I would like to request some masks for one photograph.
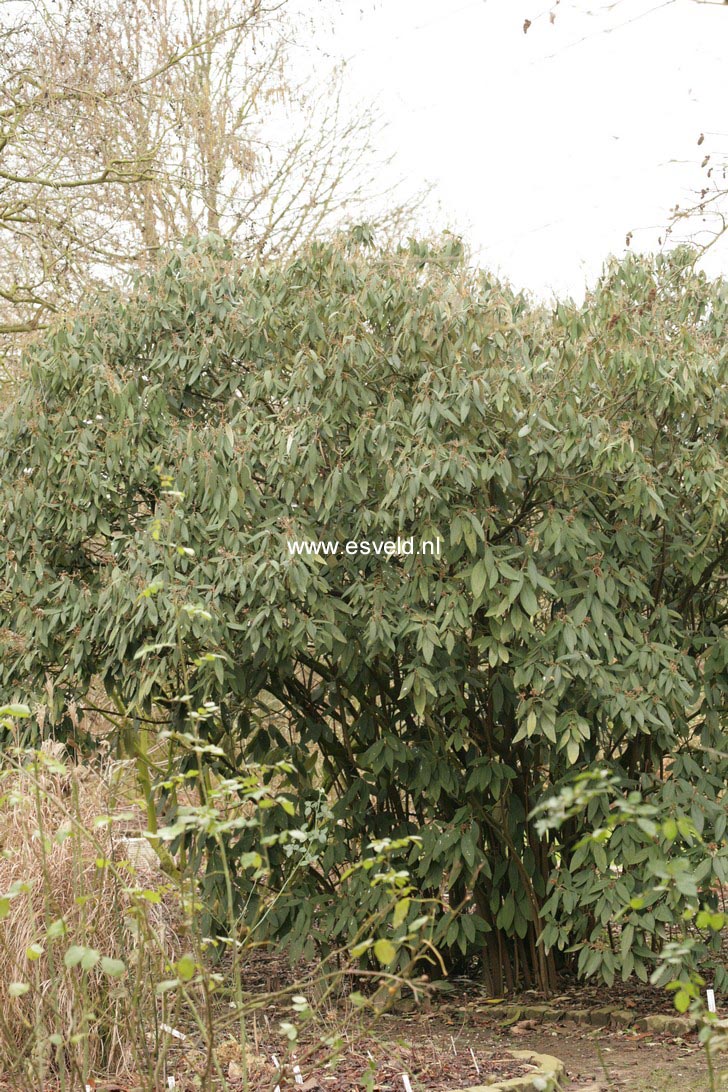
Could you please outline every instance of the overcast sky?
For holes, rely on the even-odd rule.
[[[633,231],[633,247],[655,248],[675,202],[685,203],[706,177],[700,165],[706,153],[719,163],[728,143],[728,7],[680,0],[660,4],[659,0],[564,0],[550,8],[545,0],[344,0],[336,8],[332,36],[317,32],[317,48],[348,59],[348,87],[352,96],[376,100],[389,125],[388,142],[397,150],[399,169],[414,186],[431,181],[443,208],[438,221],[462,231],[483,263],[542,297],[568,293],[578,297],[597,274],[607,253],[622,253],[627,232]],[[711,255],[711,269],[728,272],[728,246],[720,246]],[[533,21],[524,35],[524,20]]]

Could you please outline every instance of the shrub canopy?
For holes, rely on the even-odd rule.
[[[519,981],[551,986],[559,964],[576,958],[581,972],[646,976],[665,927],[728,880],[726,840],[726,465],[728,289],[696,272],[690,252],[612,263],[584,304],[540,309],[486,275],[467,270],[456,242],[380,251],[362,234],[313,247],[287,263],[236,270],[220,244],[197,245],[140,281],[129,298],[112,294],[54,330],[28,353],[28,383],[0,426],[2,683],[8,696],[49,689],[56,719],[99,678],[120,709],[184,725],[184,692],[219,704],[220,715],[203,727],[225,754],[209,761],[223,772],[252,759],[293,762],[296,816],[270,819],[326,834],[270,917],[270,929],[296,950],[345,937],[359,907],[336,896],[336,878],[368,838],[419,833],[424,842],[410,862],[423,893],[450,895],[439,921],[438,942],[453,953],[483,953],[487,981],[496,993]],[[587,822],[605,828],[614,803],[636,788],[656,811],[581,845],[585,817],[539,833],[529,813],[576,770],[607,769],[615,783],[589,798]],[[396,539],[441,540],[440,556],[346,555],[344,542]],[[290,540],[339,541],[337,556],[291,555]],[[266,857],[272,883],[282,883],[291,858],[273,843]],[[620,938],[610,924],[625,906]]]

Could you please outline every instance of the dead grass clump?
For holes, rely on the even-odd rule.
[[[0,1073],[43,1079],[48,1072],[67,1072],[74,1082],[83,1076],[129,1072],[146,1049],[144,1019],[154,1022],[155,1006],[154,987],[179,951],[174,893],[152,857],[138,852],[133,862],[123,857],[123,839],[115,832],[111,766],[101,775],[87,768],[68,766],[47,750],[0,774]]]

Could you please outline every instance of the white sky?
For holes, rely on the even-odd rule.
[[[582,293],[585,283],[592,283],[608,253],[622,253],[627,231],[634,231],[633,248],[654,249],[674,203],[685,204],[706,178],[699,165],[706,153],[719,163],[728,147],[728,7],[687,0],[560,1],[551,25],[547,0],[340,0],[334,16],[334,36],[322,25],[315,35],[317,49],[348,60],[348,86],[352,95],[376,101],[389,126],[387,139],[398,152],[398,168],[415,188],[429,180],[442,206],[438,224],[461,230],[482,263],[540,296]],[[728,245],[711,251],[710,272],[728,272]],[[523,33],[524,18],[533,20],[527,35]]]

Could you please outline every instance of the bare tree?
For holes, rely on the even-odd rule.
[[[300,27],[279,0],[110,0],[69,0],[58,13],[50,0],[30,0],[19,14],[17,3],[6,0],[0,14],[0,334],[12,349],[21,335],[45,325],[56,308],[73,302],[94,283],[111,279],[186,236],[214,232],[230,237],[243,257],[284,251],[347,217],[373,215],[383,207],[375,123],[367,111],[358,115],[343,107],[341,70],[329,70],[316,84],[295,75],[295,39]],[[386,215],[395,222],[407,207],[388,196]]]

